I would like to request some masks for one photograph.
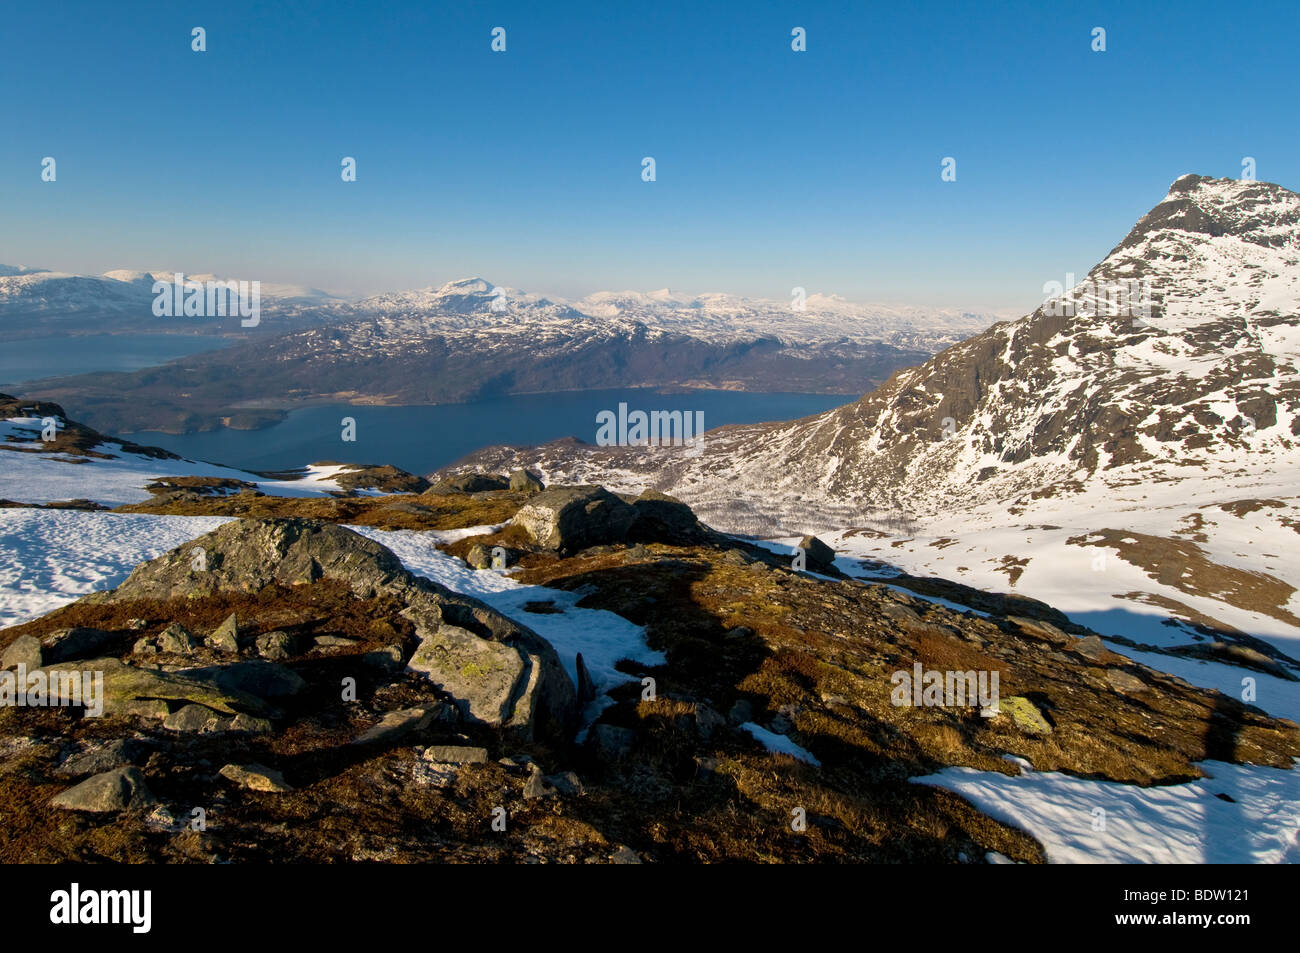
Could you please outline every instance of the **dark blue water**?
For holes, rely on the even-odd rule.
[[[706,430],[728,424],[794,419],[852,402],[853,396],[696,390],[685,394],[661,394],[644,388],[501,397],[470,404],[406,407],[327,405],[295,410],[284,423],[259,431],[222,431],[180,436],[148,432],[130,435],[135,442],[162,447],[186,457],[254,470],[278,470],[322,460],[393,465],[417,474],[427,473],[483,447],[502,444],[532,445],[570,436],[596,443],[596,414],[605,409],[616,413],[620,401],[628,403],[628,410],[703,411]],[[356,442],[343,442],[341,420],[347,416],[356,420]]]
[[[174,359],[223,347],[230,342],[221,337],[172,334],[127,334],[115,335],[97,334],[93,335],[35,338],[13,341],[0,341],[0,391],[11,394],[21,390],[21,383],[50,377],[107,371],[131,371],[161,364]]]

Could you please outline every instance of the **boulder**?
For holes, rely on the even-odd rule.
[[[521,626],[509,642],[483,638],[463,627],[444,623],[425,636],[407,664],[410,669],[426,675],[439,689],[451,695],[466,721],[498,727],[509,727],[526,733],[535,719],[553,723],[566,717],[563,712],[575,712],[577,704],[573,686],[549,643]]]
[[[492,554],[490,549],[486,546],[482,544],[475,544],[468,551],[465,558],[466,563],[472,568],[479,570],[491,568],[492,562]]]
[[[233,612],[205,640],[207,645],[214,650],[230,654],[237,654],[239,650],[238,635],[239,633],[237,615]]]
[[[567,556],[587,547],[622,542],[638,517],[635,508],[600,486],[586,485],[548,489],[534,496],[512,519],[512,524],[519,526],[538,545]]]
[[[594,700],[597,696],[597,690],[593,680],[585,664],[582,654],[578,653],[576,657],[577,691],[578,703],[585,704]]]
[[[77,777],[98,774],[129,765],[143,756],[146,747],[139,741],[120,738],[94,744],[73,753],[54,770],[54,774],[63,777]]]
[[[544,490],[545,486],[540,477],[523,469],[516,469],[509,476],[509,489],[517,492],[538,493]]]
[[[422,754],[424,760],[432,762],[450,764],[481,763],[488,763],[488,754],[486,749],[481,747],[446,745],[428,746]]]
[[[75,627],[56,631],[42,638],[42,664],[49,665],[106,654],[105,650],[119,638],[115,633],[95,628],[85,627]]]
[[[392,743],[414,732],[422,730],[432,723],[439,705],[412,708],[386,713],[380,721],[355,739],[351,744],[358,745],[376,745]]]
[[[455,493],[471,493],[506,490],[510,488],[510,480],[503,475],[470,473],[445,477],[424,492],[429,495],[447,495]]]
[[[1106,670],[1106,678],[1109,685],[1116,691],[1122,694],[1136,694],[1148,690],[1149,686],[1139,678],[1121,669],[1112,668]]]
[[[294,791],[286,782],[281,772],[256,763],[241,765],[231,763],[223,766],[218,773],[223,777],[248,790],[272,793],[284,793]]]
[[[163,727],[169,730],[188,733],[202,733],[226,730],[230,725],[231,720],[204,706],[196,704],[187,704],[167,716],[163,722]]]
[[[38,639],[30,635],[22,635],[13,641],[0,655],[0,669],[13,669],[21,664],[29,671],[41,668],[42,664],[42,644]]]
[[[155,803],[155,799],[149,790],[142,772],[134,766],[124,766],[98,774],[55,796],[50,802],[51,806],[62,809],[94,813],[104,813],[144,806]]]
[[[806,535],[798,543],[798,548],[804,551],[806,558],[806,568],[810,571],[825,574],[834,571],[835,551],[816,536]]]
[[[184,670],[181,674],[189,678],[210,684],[221,690],[251,695],[264,699],[273,700],[295,696],[307,687],[306,681],[292,670],[282,665],[267,661],[251,660],[222,665]]]
[[[276,630],[257,637],[255,644],[258,655],[262,658],[273,661],[280,661],[290,658],[296,653],[297,645],[297,639],[288,632]]]
[[[101,658],[43,668],[48,680],[50,702],[72,700],[72,679],[80,680],[82,672],[103,673],[103,711],[106,715],[137,713],[129,703],[166,701],[201,705],[219,713],[233,716],[240,711],[261,717],[272,717],[276,712],[263,700],[247,693],[221,688],[211,683],[176,673],[148,670],[125,664],[114,658]]]
[[[1016,726],[1027,734],[1044,735],[1051,733],[1052,727],[1036,706],[1028,699],[1021,696],[1013,696],[999,700],[998,706],[999,714],[1008,717]]]
[[[529,777],[524,786],[523,796],[528,799],[561,796],[573,796],[585,794],[585,790],[579,778],[574,772],[570,771],[549,775],[543,775],[540,769],[534,763]]]
[[[173,654],[190,654],[198,647],[199,643],[186,628],[178,623],[171,623],[158,635],[158,647],[161,652]]]
[[[234,520],[139,567],[115,590],[90,594],[80,601],[94,605],[133,600],[191,599],[224,592],[255,593],[274,583],[288,586],[325,579],[341,581],[360,599],[390,598],[405,606],[401,614],[413,623],[418,646],[411,666],[453,696],[453,701],[470,719],[522,735],[521,740],[532,740],[537,732],[568,738],[577,718],[577,705],[573,685],[551,645],[537,634],[482,603],[410,573],[389,549],[340,525],[308,518]],[[265,702],[241,689],[223,688],[209,676],[149,673],[116,663],[118,679],[130,696],[190,701],[233,715],[238,710],[260,717],[275,717]],[[188,553],[197,546],[207,552],[207,569],[193,572]],[[170,694],[140,694],[138,681],[156,679]],[[235,702],[236,697],[251,699],[252,705]],[[260,648],[272,648],[264,635]],[[397,662],[388,652],[385,666]],[[401,655],[401,648],[393,645],[390,652]]]
[[[641,543],[656,542],[675,545],[704,542],[711,538],[712,534],[697,518],[688,505],[672,497],[652,489],[647,489],[631,503],[637,517],[627,536],[630,541]]]

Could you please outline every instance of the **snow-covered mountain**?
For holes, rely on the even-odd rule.
[[[1134,614],[1156,618],[1155,632],[1185,642],[1198,626],[1282,639],[1293,654],[1300,645],[1300,574],[1292,557],[1300,513],[1300,196],[1278,185],[1185,175],[1076,288],[1019,320],[996,325],[895,376],[854,403],[804,420],[709,430],[702,451],[641,447],[596,448],[569,441],[531,449],[496,448],[476,454],[460,467],[484,470],[531,466],[552,482],[596,482],[629,491],[650,485],[681,498],[717,528],[779,535],[813,531],[886,572],[900,569],[1030,594],[1087,615],[1091,626],[1151,644],[1161,641]]]
[[[508,394],[616,388],[711,388],[765,392],[858,393],[994,321],[994,315],[853,305],[835,297],[812,295],[802,311],[790,303],[711,295],[686,300],[667,294],[604,294],[570,303],[524,293],[478,277],[420,290],[385,294],[350,303],[334,301],[293,310],[295,298],[273,298],[253,341],[131,374],[94,374],[51,381],[28,394],[58,401],[100,429],[119,432],[154,430],[182,432],[226,426],[233,409],[253,407],[272,411],[259,419],[267,424],[301,401],[330,400],[411,405],[470,401]],[[132,273],[93,279],[123,297],[147,279]],[[93,289],[53,283],[77,294],[94,294]]]
[[[1300,443],[1300,196],[1277,185],[1186,176],[1175,182],[1169,193],[1076,288],[1019,320],[996,325],[891,378],[886,384],[843,408],[796,422],[724,428],[710,433],[705,453],[681,461],[657,460],[636,449],[598,453],[590,465],[617,468],[642,458],[672,491],[697,498],[715,491],[754,495],[756,504],[780,513],[787,499],[882,508],[926,516],[984,501],[1022,506],[1033,495],[1078,493],[1091,478],[1114,484],[1175,479],[1198,471],[1222,477],[1260,464],[1296,466]],[[1116,310],[1110,289],[1132,289],[1146,287]]]
[[[238,319],[166,319],[166,325],[153,312],[155,281],[172,284],[175,273],[124,269],[111,270],[101,275],[83,275],[0,264],[0,335],[7,338],[64,332],[80,333],[88,331],[231,330],[239,327]],[[262,282],[260,286],[261,308],[284,328],[339,319],[341,309],[346,309],[345,301],[321,290],[285,284]],[[186,273],[186,281],[227,281],[229,276]]]
[[[633,291],[595,293],[574,301],[543,297],[497,285],[482,278],[466,278],[439,287],[367,297],[354,305],[355,312],[380,316],[405,331],[482,328],[485,322],[493,328],[552,325],[558,322],[596,327],[643,327],[650,331],[686,335],[702,341],[729,342],[770,336],[788,344],[875,343],[932,352],[981,331],[1005,315],[951,309],[852,303],[836,295],[813,294],[781,301],[714,293],[686,297],[666,289],[645,293]]]

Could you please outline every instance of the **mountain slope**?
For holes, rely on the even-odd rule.
[[[190,432],[224,426],[257,427],[280,420],[283,410],[309,400],[413,405],[463,402],[500,395],[623,387],[711,388],[773,392],[856,393],[988,323],[989,317],[964,312],[880,311],[814,295],[805,311],[793,311],[789,303],[712,296],[684,301],[658,296],[604,296],[577,306],[519,293],[474,277],[432,289],[375,296],[334,311],[338,321],[192,357],[129,374],[95,374],[40,382],[29,395],[58,401],[91,424],[105,430]],[[263,321],[263,330],[275,328],[278,318]]]
[[[776,514],[805,503],[931,516],[974,503],[1022,503],[1028,495],[1078,492],[1089,479],[1112,485],[1188,477],[1198,471],[1219,480],[1262,463],[1295,467],[1300,439],[1300,196],[1276,185],[1184,176],[1078,288],[1017,321],[999,324],[894,377],[853,404],[797,422],[724,428],[709,433],[703,454],[641,448],[541,450],[519,458],[557,473],[586,477],[617,470],[639,477],[653,472],[662,488],[702,502],[713,492],[749,498],[757,508]],[[1149,287],[1150,312],[1113,313],[1106,292],[1134,280]]]
[[[850,405],[799,421],[723,428],[708,432],[702,451],[645,447],[596,448],[569,441],[531,449],[493,448],[475,455],[455,469],[534,468],[550,481],[596,482],[631,491],[649,485],[682,498],[715,528],[775,536],[791,547],[803,532],[818,532],[871,578],[938,575],[987,590],[1023,592],[1050,603],[1104,634],[1150,651],[1179,653],[1179,675],[1236,694],[1241,678],[1205,659],[1225,640],[1255,637],[1294,657],[1300,653],[1300,573],[1292,556],[1300,515],[1300,196],[1276,185],[1184,176],[1065,300],[1049,302],[1018,321],[999,324],[905,371]],[[1147,283],[1149,308],[1112,308],[1110,291],[1132,280]]]

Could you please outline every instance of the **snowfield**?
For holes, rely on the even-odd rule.
[[[1209,777],[1192,783],[1148,788],[1115,783],[1089,781],[1053,773],[1034,773],[1024,761],[1020,777],[953,767],[914,781],[950,788],[993,817],[1026,830],[1043,844],[1051,862],[1195,863],[1300,861],[1300,772],[1208,762],[1202,766]],[[225,518],[100,513],[70,510],[0,509],[0,625],[12,625],[35,618],[92,591],[120,585],[137,563],[157,556],[226,522]],[[613,667],[621,657],[661,665],[664,656],[646,647],[644,629],[610,612],[577,608],[583,593],[520,585],[506,573],[474,569],[436,549],[436,543],[491,530],[492,526],[431,533],[351,528],[391,549],[411,572],[484,602],[541,634],[553,644],[571,678],[576,678],[576,654],[581,652],[601,693],[628,678]],[[1261,680],[1260,705],[1274,713],[1296,715],[1294,685],[1253,672]],[[769,750],[817,763],[807,751],[753,723],[742,727]],[[1119,646],[1121,652],[1202,685],[1213,677],[1192,678],[1169,662],[1225,670],[1230,667],[1160,656],[1140,657]],[[540,615],[522,608],[530,602],[551,602],[560,612]],[[1105,810],[1106,831],[1093,831],[1095,809]],[[589,722],[605,703],[598,699],[585,713]],[[854,569],[854,559],[840,557],[839,566]],[[1274,692],[1288,691],[1283,702],[1271,703]]]
[[[21,508],[0,510],[0,626],[11,626],[38,617],[91,592],[113,588],[123,582],[137,564],[156,557],[229,521],[223,517],[164,516]],[[613,667],[620,659],[629,658],[650,665],[663,664],[664,656],[646,647],[644,629],[613,613],[576,607],[584,594],[518,584],[505,573],[471,569],[462,561],[437,550],[436,543],[492,529],[487,526],[440,533],[377,530],[369,527],[348,527],[392,550],[410,572],[482,601],[543,636],[552,644],[576,685],[576,656],[580,652],[602,699],[606,690],[629,679]],[[552,602],[559,613],[533,613],[523,607],[529,602]],[[589,716],[605,705],[599,698]]]
[[[0,422],[0,446],[26,448],[0,450],[0,499],[35,504],[84,499],[111,507],[147,501],[152,496],[144,487],[159,478],[193,476],[232,479],[254,484],[266,494],[284,496],[321,496],[342,490],[333,479],[342,466],[310,466],[301,480],[270,480],[255,474],[218,465],[181,459],[162,459],[131,453],[112,443],[99,444],[94,450],[110,457],[82,457],[43,451],[38,437],[42,425],[39,418],[11,418]]]
[[[1210,761],[1200,764],[1207,777],[1189,783],[1146,788],[1029,770],[1020,758],[1021,773],[1018,777],[954,766],[912,781],[948,789],[966,798],[991,817],[1024,830],[1044,845],[1050,863],[1204,864],[1209,863],[1300,863],[1300,771]]]

